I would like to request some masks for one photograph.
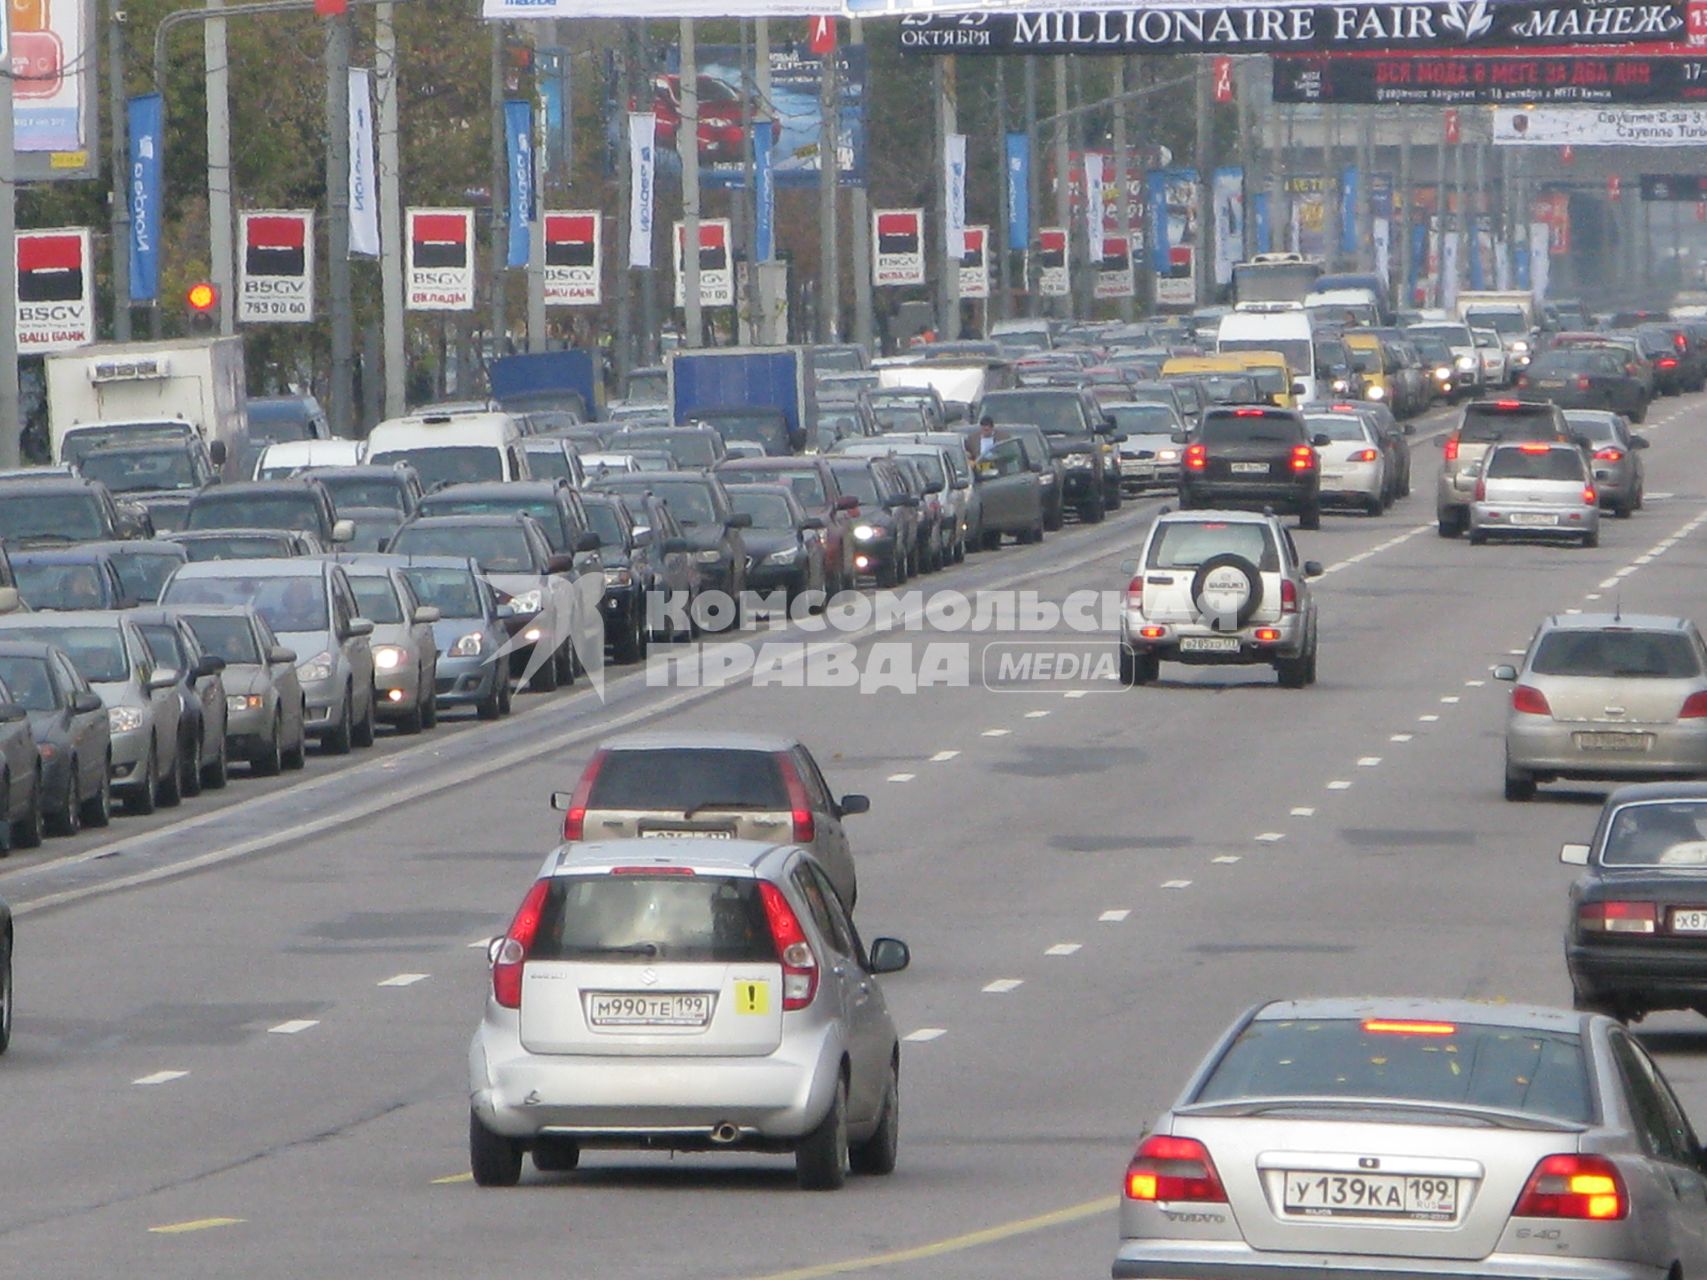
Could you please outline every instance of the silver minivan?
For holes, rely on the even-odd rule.
[[[878,938],[867,952],[820,864],[798,845],[693,838],[670,842],[631,840],[563,846],[550,855],[506,933],[490,943],[491,976],[483,1019],[470,1044],[470,1162],[475,1182],[483,1186],[515,1185],[525,1151],[541,1173],[573,1170],[586,1147],[792,1152],[803,1189],[836,1189],[849,1171],[887,1175],[895,1168],[899,1121],[899,1039],[875,976],[907,967],[908,948],[896,939]]]

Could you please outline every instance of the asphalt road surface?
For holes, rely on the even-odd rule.
[[[839,688],[649,686],[641,673],[617,675],[606,690],[523,696],[510,722],[462,725],[273,782],[235,783],[222,796],[8,859],[0,889],[18,913],[16,1040],[0,1068],[0,1273],[22,1277],[459,1277],[505,1274],[725,1280],[858,1274],[939,1280],[1106,1275],[1115,1244],[1114,1196],[1137,1135],[1228,1021],[1253,1001],[1296,994],[1407,993],[1566,1003],[1563,841],[1587,838],[1602,791],[1550,788],[1528,806],[1501,800],[1501,736],[1507,689],[1490,678],[1552,610],[1693,611],[1707,582],[1707,399],[1659,401],[1647,427],[1648,509],[1605,524],[1599,549],[1446,542],[1432,528],[1442,410],[1417,423],[1414,493],[1381,518],[1332,514],[1299,548],[1322,563],[1320,684],[1284,692],[1266,670],[1165,668],[1160,685],[1137,690],[936,688],[907,694]],[[914,967],[884,981],[904,1044],[901,1167],[828,1196],[799,1193],[785,1157],[590,1152],[575,1175],[526,1174],[516,1190],[478,1191],[467,1178],[465,1053],[487,983],[483,940],[503,928],[559,827],[547,793],[571,784],[601,733],[634,725],[777,728],[810,741],[836,790],[870,793],[873,812],[849,822],[860,864],[862,931],[907,939]],[[1057,600],[1078,589],[1116,590],[1159,499],[922,581],[922,590],[1020,587]],[[1700,1123],[1707,1120],[1707,1023],[1667,1014],[1641,1028]],[[861,647],[991,640],[903,630],[858,638]],[[720,642],[748,646],[792,637],[780,631]]]

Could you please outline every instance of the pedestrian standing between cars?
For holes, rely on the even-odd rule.
[[[996,447],[995,426],[994,418],[987,414],[980,419],[978,435],[969,444],[969,450],[974,460],[981,460],[989,455]]]

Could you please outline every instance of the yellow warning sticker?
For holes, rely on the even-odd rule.
[[[769,983],[765,981],[737,981],[735,985],[736,1009],[737,1014],[760,1015],[768,1013],[769,997]]]

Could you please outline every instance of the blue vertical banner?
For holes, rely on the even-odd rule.
[[[550,48],[538,51],[536,77],[542,114],[542,153],[539,169],[542,174],[567,174],[573,165],[571,122],[565,105],[571,98],[570,83],[571,60],[566,50]]]
[[[530,224],[534,217],[535,183],[532,104],[524,100],[506,100],[504,107],[508,169],[508,244],[506,264],[510,268],[525,268],[529,263]]]
[[[1348,166],[1342,171],[1340,183],[1340,202],[1341,224],[1339,231],[1339,252],[1343,255],[1356,254],[1358,247],[1358,208],[1360,175],[1356,166]]]
[[[1532,290],[1532,260],[1527,239],[1519,239],[1513,246],[1514,289]]]
[[[1470,223],[1467,248],[1469,253],[1469,269],[1470,289],[1478,291],[1487,289],[1486,274],[1482,250],[1483,246],[1482,233],[1483,219],[1477,215],[1467,220]]]
[[[1008,132],[1005,141],[1005,165],[1008,199],[1009,222],[1008,247],[1010,251],[1024,251],[1029,247],[1031,235],[1029,197],[1029,177],[1031,160],[1028,135],[1023,132]]]
[[[129,173],[127,185],[130,232],[129,292],[132,302],[154,302],[158,296],[159,273],[160,201],[161,196],[163,103],[160,94],[149,94],[131,98],[128,103]]]
[[[772,164],[772,151],[774,144],[774,126],[770,120],[756,120],[753,124],[754,174],[756,213],[755,257],[759,261],[771,261],[774,256],[774,198],[775,188]]]
[[[1168,175],[1166,171],[1152,170],[1146,174],[1148,240],[1153,268],[1158,274],[1167,274],[1170,264],[1169,225],[1167,191]]]
[[[1252,195],[1250,215],[1253,221],[1256,252],[1266,253],[1273,251],[1272,233],[1270,219],[1270,197],[1268,192],[1257,192]]]
[[[1406,302],[1408,306],[1416,300],[1419,278],[1428,260],[1429,238],[1429,228],[1426,221],[1418,221],[1410,226],[1411,246],[1410,275],[1407,284]]]

